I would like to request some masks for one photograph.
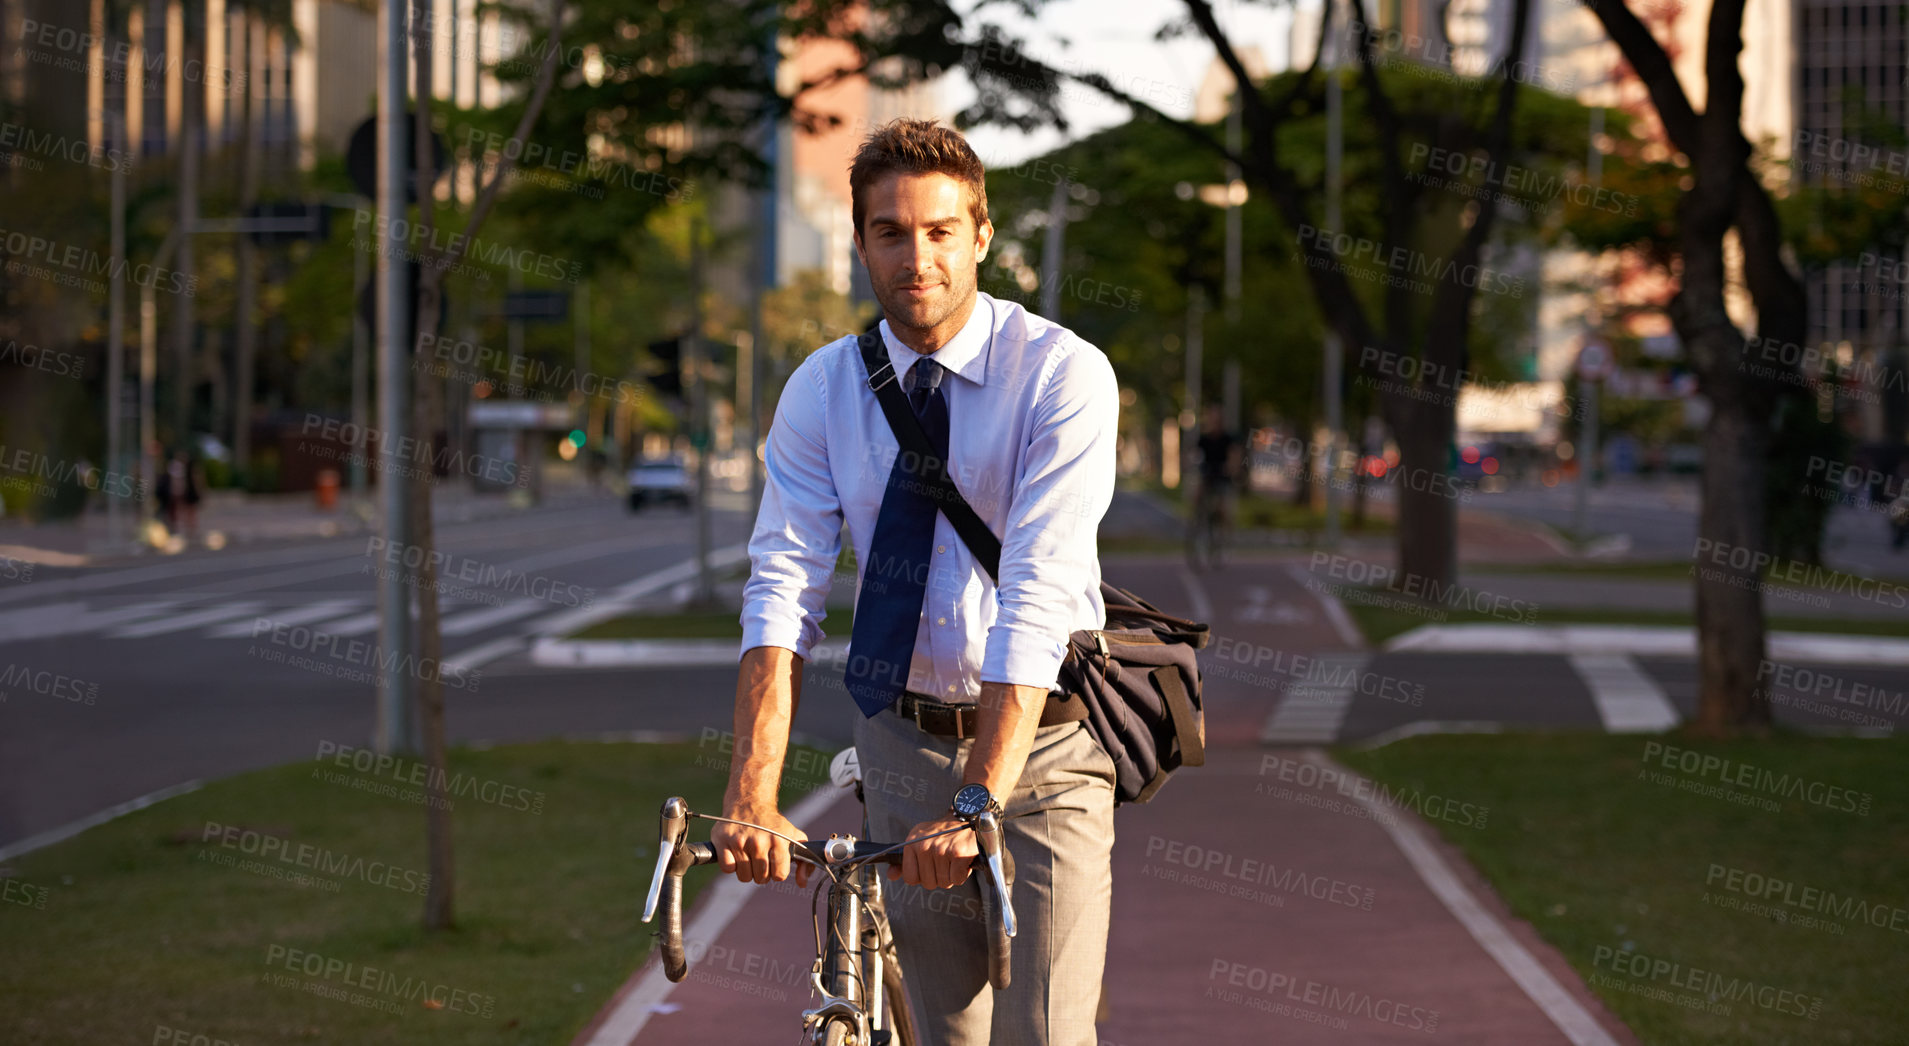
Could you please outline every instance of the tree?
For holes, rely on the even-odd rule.
[[[1712,410],[1706,424],[1696,577],[1699,701],[1695,727],[1713,733],[1770,723],[1770,703],[1756,682],[1767,651],[1760,576],[1768,543],[1766,502],[1773,414],[1779,402],[1780,381],[1743,365],[1745,338],[1725,310],[1725,234],[1736,229],[1745,280],[1756,308],[1758,337],[1782,344],[1802,345],[1805,333],[1805,299],[1801,280],[1782,256],[1784,243],[1774,203],[1751,169],[1752,149],[1742,130],[1743,79],[1738,67],[1744,0],[1716,0],[1709,12],[1704,60],[1706,108],[1700,113],[1691,105],[1668,56],[1641,21],[1618,0],[1589,0],[1589,6],[1645,87],[1672,146],[1686,157],[1692,178],[1677,202],[1677,250],[1682,272],[1668,312]]]
[[[479,191],[462,233],[447,249],[437,247],[432,187],[437,182],[432,137],[432,58],[435,48],[428,0],[411,0],[416,104],[414,168],[423,244],[412,356],[417,359],[436,329],[445,272],[459,264],[487,219],[515,159],[507,151]],[[449,929],[454,923],[454,859],[452,845],[442,682],[437,673],[423,673],[418,690],[418,703],[428,775],[426,811],[430,882],[425,901],[424,924],[429,929]],[[429,470],[416,470],[411,474],[409,496],[414,542],[422,551],[418,596],[418,664],[442,664],[443,648],[437,592],[431,500],[432,475]],[[520,114],[514,138],[525,141],[548,97],[561,51],[564,0],[548,0],[548,44],[532,91]],[[414,400],[413,428],[421,440],[432,441],[443,422],[443,382],[429,378],[419,381]],[[386,607],[387,612],[404,613],[401,607]]]
[[[569,156],[577,159],[552,165],[512,190],[514,218],[561,239],[574,254],[601,263],[615,255],[626,231],[656,209],[687,198],[686,175],[761,171],[764,165],[740,136],[765,116],[788,108],[760,51],[779,34],[830,31],[852,4],[842,1],[809,5],[798,17],[765,0],[740,5],[579,3],[570,18],[565,0],[548,0],[541,28],[530,33],[521,53],[493,67],[500,80],[528,85],[523,102],[486,114],[459,114],[467,123],[461,153],[482,180],[459,236],[438,238],[434,185],[431,6],[428,0],[411,0],[413,58],[420,272],[413,357],[434,331],[446,273],[461,263],[503,197],[522,156]],[[446,744],[442,682],[434,674],[420,680],[418,706],[433,798],[426,809],[431,881],[423,920],[428,928],[446,929],[454,922],[453,866],[448,805],[444,800]],[[420,664],[442,664],[429,475],[419,470],[407,493],[416,543],[423,552],[418,588],[417,642]],[[413,424],[419,439],[432,440],[443,424],[443,382],[427,377],[415,394]],[[519,7],[499,12],[513,18],[532,17]],[[566,90],[551,92],[562,67]],[[693,142],[694,148],[674,149],[670,140]],[[487,133],[510,120],[508,133]],[[635,191],[603,192],[605,185]]]
[[[1349,0],[1359,94],[1364,120],[1348,115],[1347,125],[1366,124],[1376,139],[1378,166],[1363,184],[1381,228],[1380,239],[1339,251],[1346,230],[1323,228],[1317,148],[1295,146],[1291,130],[1297,117],[1318,113],[1326,104],[1319,69],[1333,18],[1323,18],[1313,65],[1268,92],[1258,88],[1208,0],[1184,0],[1185,18],[1162,29],[1164,35],[1198,34],[1209,41],[1232,77],[1240,100],[1244,147],[1236,153],[1209,129],[1168,115],[1098,73],[1061,72],[1026,55],[994,26],[981,29],[982,53],[998,55],[1005,74],[988,64],[972,63],[969,71],[983,84],[980,99],[962,118],[1014,123],[1060,121],[1051,106],[1060,80],[1080,82],[1173,129],[1200,150],[1235,163],[1255,192],[1267,196],[1294,237],[1293,247],[1324,320],[1344,345],[1349,369],[1363,372],[1377,384],[1381,412],[1401,447],[1398,544],[1400,571],[1424,590],[1447,591],[1456,580],[1456,489],[1447,470],[1455,429],[1455,396],[1425,396],[1419,380],[1398,381],[1396,361],[1411,360],[1413,373],[1436,380],[1468,371],[1477,294],[1489,271],[1484,257],[1500,208],[1473,200],[1458,205],[1417,177],[1431,149],[1477,161],[1480,171],[1502,170],[1512,156],[1513,118],[1520,99],[1531,0],[1514,0],[1508,52],[1497,62],[1497,90],[1482,128],[1468,104],[1422,119],[1397,102],[1398,81],[1382,73],[1362,0]],[[1389,259],[1378,274],[1387,280],[1375,306],[1355,286],[1366,250]],[[1430,293],[1415,301],[1416,280],[1396,279],[1390,264],[1433,275]],[[1011,95],[1032,99],[1033,111],[1018,109]],[[1414,67],[1401,63],[1395,76],[1414,76]],[[1429,89],[1435,80],[1416,81],[1412,91]]]

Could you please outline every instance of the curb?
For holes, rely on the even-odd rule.
[[[740,639],[667,639],[577,640],[541,638],[532,645],[529,655],[531,662],[540,667],[565,668],[637,667],[654,668],[681,667],[733,667],[740,659]],[[811,658],[840,658],[846,656],[847,642],[816,643]]]
[[[1578,625],[1516,625],[1480,623],[1423,626],[1393,638],[1382,646],[1385,652],[1557,654],[1625,654],[1639,656],[1696,657],[1697,649],[1695,629],[1677,626]],[[1909,640],[1881,636],[1773,631],[1767,633],[1770,659],[1894,667],[1909,666]]]

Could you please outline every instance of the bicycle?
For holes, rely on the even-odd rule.
[[[817,847],[758,825],[691,811],[683,798],[670,796],[659,811],[659,852],[642,919],[647,924],[662,909],[661,949],[665,976],[678,983],[689,974],[682,936],[681,883],[687,868],[712,863],[718,858],[710,844],[687,842],[688,820],[695,818],[754,827],[790,841],[794,859],[808,861],[824,874],[815,889],[828,885],[828,934],[825,940],[811,905],[818,955],[811,969],[812,990],[822,998],[819,1005],[802,1011],[802,1026],[813,1046],[914,1046],[915,1039],[906,1002],[905,981],[886,915],[876,864],[900,865],[904,843],[880,843],[835,834]],[[968,825],[937,834],[973,829],[982,853],[973,866],[980,883],[983,917],[988,923],[989,982],[998,990],[1010,986],[1011,939],[1018,932],[1011,902],[1012,865],[998,816],[985,810]],[[858,800],[861,796],[859,772],[854,770]]]
[[[1226,536],[1228,518],[1227,489],[1223,481],[1213,481],[1202,478],[1195,489],[1194,496],[1190,505],[1186,529],[1186,555],[1189,567],[1200,570],[1218,566]]]

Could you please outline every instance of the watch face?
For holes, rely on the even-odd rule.
[[[964,786],[956,793],[953,805],[957,814],[965,818],[972,818],[987,810],[992,802],[992,797],[984,785],[970,784]]]

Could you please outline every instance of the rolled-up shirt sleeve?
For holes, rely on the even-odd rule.
[[[1010,506],[999,569],[996,618],[987,635],[981,681],[1051,688],[1055,684],[1083,592],[1097,592],[1099,576],[1096,539],[1098,527],[1110,504],[1115,482],[1119,400],[1118,382],[1104,353],[1072,336],[1037,399],[1023,468]]]
[[[821,625],[840,547],[843,512],[830,468],[826,444],[827,398],[818,351],[793,373],[781,396],[764,451],[765,481],[762,500],[749,546],[752,570],[743,595],[741,654],[757,646],[782,646],[807,661],[815,644],[825,636]]]

